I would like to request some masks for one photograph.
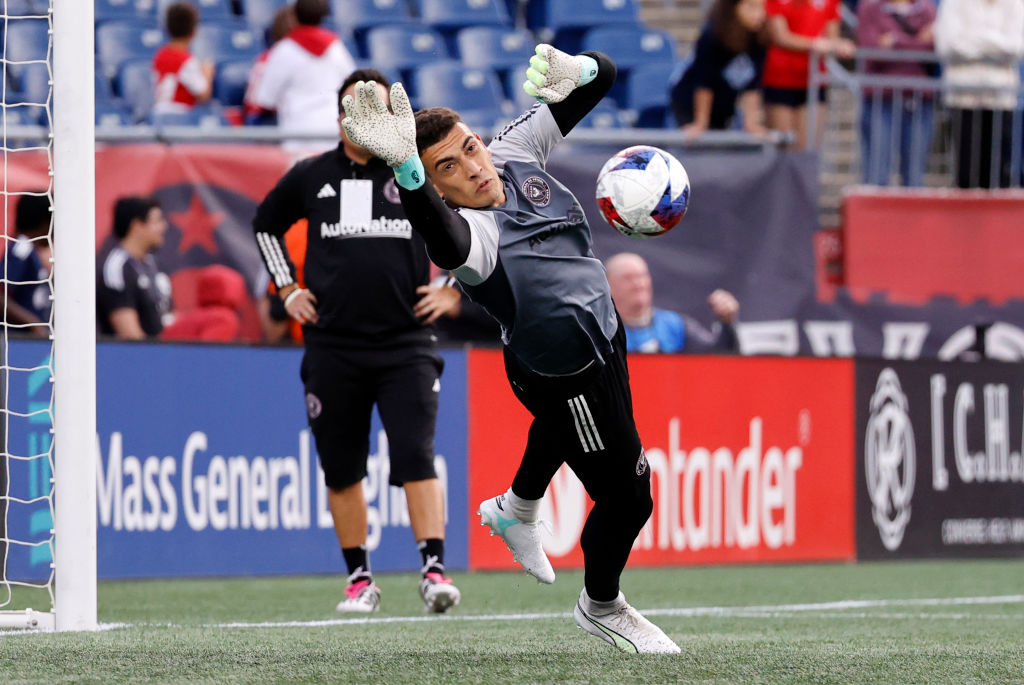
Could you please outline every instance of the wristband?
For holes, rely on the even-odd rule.
[[[300,293],[304,291],[304,288],[298,287],[288,294],[284,300],[284,306],[286,310],[292,300]]]
[[[394,169],[396,181],[400,186],[408,190],[414,190],[419,188],[425,183],[425,174],[422,162],[416,153],[402,164]]]
[[[576,55],[576,60],[580,63],[581,71],[580,80],[577,86],[582,86],[588,84],[596,78],[599,69],[597,61],[588,55]]]

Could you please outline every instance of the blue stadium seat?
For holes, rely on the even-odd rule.
[[[9,17],[24,17],[28,16],[41,17],[45,18],[48,11],[48,4],[47,0],[6,0],[3,7],[4,13]]]
[[[458,62],[443,62],[422,66],[413,73],[414,88],[418,105],[422,108],[441,106],[449,107],[458,111],[494,111],[496,118],[500,118],[504,97],[499,81],[492,70],[468,68]]]
[[[163,32],[153,24],[144,22],[119,22],[106,22],[96,28],[96,49],[100,64],[108,75],[113,76],[124,62],[131,60],[151,59],[155,52],[165,40]]]
[[[216,62],[245,59],[252,60],[263,51],[263,39],[258,32],[247,27],[218,24],[205,24],[200,26],[191,45],[192,52],[201,59]]]
[[[121,104],[116,101],[110,101],[108,102],[97,102],[95,113],[95,124],[99,127],[117,127],[132,124],[132,118],[128,110]]]
[[[444,40],[439,33],[431,29],[401,26],[385,26],[371,29],[366,34],[367,54],[370,61],[378,69],[396,69],[404,71],[425,65],[440,59],[448,59],[450,56]]]
[[[342,35],[352,34],[358,50],[352,53],[364,57],[369,55],[367,33],[375,28],[393,25],[404,26],[412,28],[423,28],[418,20],[411,16],[406,0],[330,0],[334,22]]]
[[[10,80],[12,88],[7,94],[7,101],[13,103],[34,103],[45,104],[50,95],[50,75],[48,65],[39,63],[24,65]]]
[[[218,126],[226,123],[222,112],[218,106],[204,104],[192,108],[184,112],[158,113],[151,114],[148,118],[149,123],[155,126],[197,126],[201,127]]]
[[[289,0],[244,0],[243,5],[243,9],[244,17],[248,24],[255,29],[261,31],[265,30],[272,22],[275,14],[279,9],[290,4]]]
[[[600,102],[594,109],[589,112],[577,126],[582,128],[605,129],[622,128],[623,126],[619,110],[608,98]]]
[[[98,67],[95,71],[95,97],[97,103],[110,101],[113,97],[112,85],[110,79],[105,76]]]
[[[251,61],[242,60],[218,63],[213,86],[213,97],[223,105],[228,106],[242,106],[251,66]]]
[[[670,100],[670,81],[676,65],[668,61],[635,67],[629,75],[626,90],[626,107],[634,127],[647,128],[664,128]]]
[[[231,0],[157,0],[157,19],[162,27],[165,21],[167,8],[176,2],[186,1],[198,8],[201,22],[238,19],[233,10]]]
[[[94,0],[95,23],[99,24],[103,22],[142,19],[151,21],[155,19],[155,13],[153,3],[136,0]]]
[[[35,19],[11,19],[6,22],[6,35],[4,49],[4,56],[10,62],[19,62],[36,60],[45,61],[48,55],[49,35],[49,26],[47,21]],[[15,74],[26,65],[9,64],[7,68]]]
[[[639,25],[638,9],[634,0],[531,0],[527,6],[527,20],[529,28],[537,32],[539,38],[569,52],[578,52],[580,38],[583,32],[592,27],[607,25],[624,26]]]
[[[123,99],[131,114],[133,121],[142,121],[153,107],[155,87],[155,77],[150,60],[133,60],[122,63],[118,70],[115,82],[115,93]]]
[[[506,26],[511,24],[503,0],[418,0],[421,21],[441,31],[452,31],[469,26]]]
[[[494,69],[502,80],[507,97],[512,98],[521,80],[525,80],[524,74],[530,58],[534,54],[535,40],[531,33],[523,29],[512,29],[492,27],[470,27],[459,31],[456,37],[458,55],[464,64],[486,69]]]
[[[673,38],[664,32],[635,27],[624,26],[594,28],[586,33],[582,42],[582,50],[600,51],[610,56],[616,63],[620,70],[629,70],[639,65],[657,62],[671,62],[676,58]]]

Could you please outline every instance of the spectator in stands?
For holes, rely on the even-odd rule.
[[[297,26],[271,49],[253,102],[260,107],[277,112],[278,126],[287,131],[320,132],[326,134],[323,145],[312,144],[308,141],[291,141],[285,145],[292,150],[327,150],[336,146],[336,142],[329,142],[336,137],[338,112],[337,105],[337,93],[343,81],[355,68],[355,62],[336,34],[319,26],[328,11],[326,0],[296,0],[295,7]]]
[[[763,77],[767,124],[770,129],[795,134],[795,149],[806,149],[809,138],[817,145],[823,128],[824,116],[817,117],[818,127],[811,139],[807,130],[807,107],[810,53],[836,54],[842,57],[851,57],[855,50],[854,42],[839,37],[840,23],[839,0],[768,0],[766,7],[771,45],[767,53]],[[819,94],[819,101],[824,102],[826,93],[823,89]]]
[[[652,283],[647,264],[643,258],[633,253],[619,253],[607,260],[606,267],[613,300],[625,327],[627,351],[643,353],[708,352],[738,352],[738,341],[735,329],[739,308],[736,298],[727,291],[718,288],[708,297],[708,304],[719,321],[711,331],[690,316],[654,307]]]
[[[115,203],[113,233],[116,243],[105,255],[101,252],[99,263],[96,305],[100,333],[123,339],[136,340],[155,337],[174,319],[171,313],[171,280],[158,269],[153,253],[163,245],[167,222],[156,200],[148,197],[121,197]]]
[[[923,186],[925,167],[933,133],[934,104],[931,92],[885,89],[865,89],[861,124],[862,162],[864,183],[888,186],[891,173],[894,139],[898,141],[900,170],[903,184],[907,186]],[[933,29],[936,13],[934,0],[879,0],[860,4],[858,11],[858,42],[861,47],[894,50],[931,51],[934,46]],[[873,60],[867,62],[865,70],[867,74],[926,78],[930,76],[931,63],[913,62],[890,62]]]
[[[49,331],[45,323],[49,321],[51,304],[49,283],[51,246],[46,237],[49,233],[51,216],[49,199],[46,193],[34,195],[22,195],[17,202],[15,222],[16,236],[8,240],[3,265],[5,296],[5,323],[18,326],[17,330],[41,337],[48,337]]]
[[[201,269],[197,281],[197,306],[178,315],[172,323],[163,329],[160,338],[167,340],[187,340],[211,342],[229,342],[238,339],[241,326],[241,318],[238,311],[246,297],[244,277],[237,271],[224,265],[216,264]]]
[[[261,83],[271,49],[295,29],[296,23],[294,6],[286,6],[281,8],[275,13],[273,21],[267,31],[267,40],[268,48],[255,60],[250,71],[244,97],[245,115],[245,124],[250,125],[276,124],[276,112],[259,106],[255,101],[255,97]]]
[[[935,30],[936,47],[944,62],[945,104],[951,108],[954,142],[957,153],[956,185],[961,188],[1010,187],[1019,181],[1011,166],[1014,110],[1017,106],[1020,81],[1019,63],[1024,54],[1024,0],[943,0],[939,7]]]
[[[705,26],[696,44],[693,62],[672,89],[672,106],[677,122],[683,128],[687,138],[696,138],[708,129],[725,129],[732,126],[738,99],[744,130],[759,134],[764,132],[760,85],[765,53],[762,33],[766,19],[764,0],[716,0]]]
[[[156,80],[154,114],[180,112],[186,111],[210,98],[212,94],[214,65],[208,62],[202,62],[191,53],[189,47],[197,28],[199,19],[198,10],[187,2],[178,2],[169,6],[166,12],[166,29],[171,40],[156,52],[153,59],[153,68]]]

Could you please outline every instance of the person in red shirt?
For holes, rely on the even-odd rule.
[[[808,140],[806,110],[811,52],[834,54],[844,57],[851,57],[855,49],[854,42],[839,37],[840,23],[839,10],[840,0],[768,0],[766,4],[769,33],[771,43],[766,56],[763,78],[767,123],[769,128],[795,134],[795,149],[806,149]],[[819,140],[824,117],[819,117],[815,141]],[[818,97],[824,102],[824,91]]]
[[[157,51],[153,59],[153,67],[156,78],[154,113],[183,112],[211,97],[214,72],[214,64],[207,62],[202,62],[190,52],[189,45],[195,34],[199,18],[197,9],[187,2],[178,2],[168,7],[166,14],[166,30],[172,39]]]
[[[276,123],[276,112],[259,106],[255,101],[255,95],[258,90],[264,73],[271,48],[290,33],[297,25],[294,7],[289,5],[279,9],[275,14],[267,35],[267,49],[256,59],[251,68],[244,97],[245,117],[245,123],[252,125]]]

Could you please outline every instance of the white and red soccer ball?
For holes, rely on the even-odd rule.
[[[596,196],[598,205],[605,220],[622,234],[634,238],[648,238],[661,235],[673,228],[684,217],[690,198],[690,186],[688,176],[681,163],[673,156],[660,148],[644,145],[638,145],[621,150],[606,162],[598,175]]]

